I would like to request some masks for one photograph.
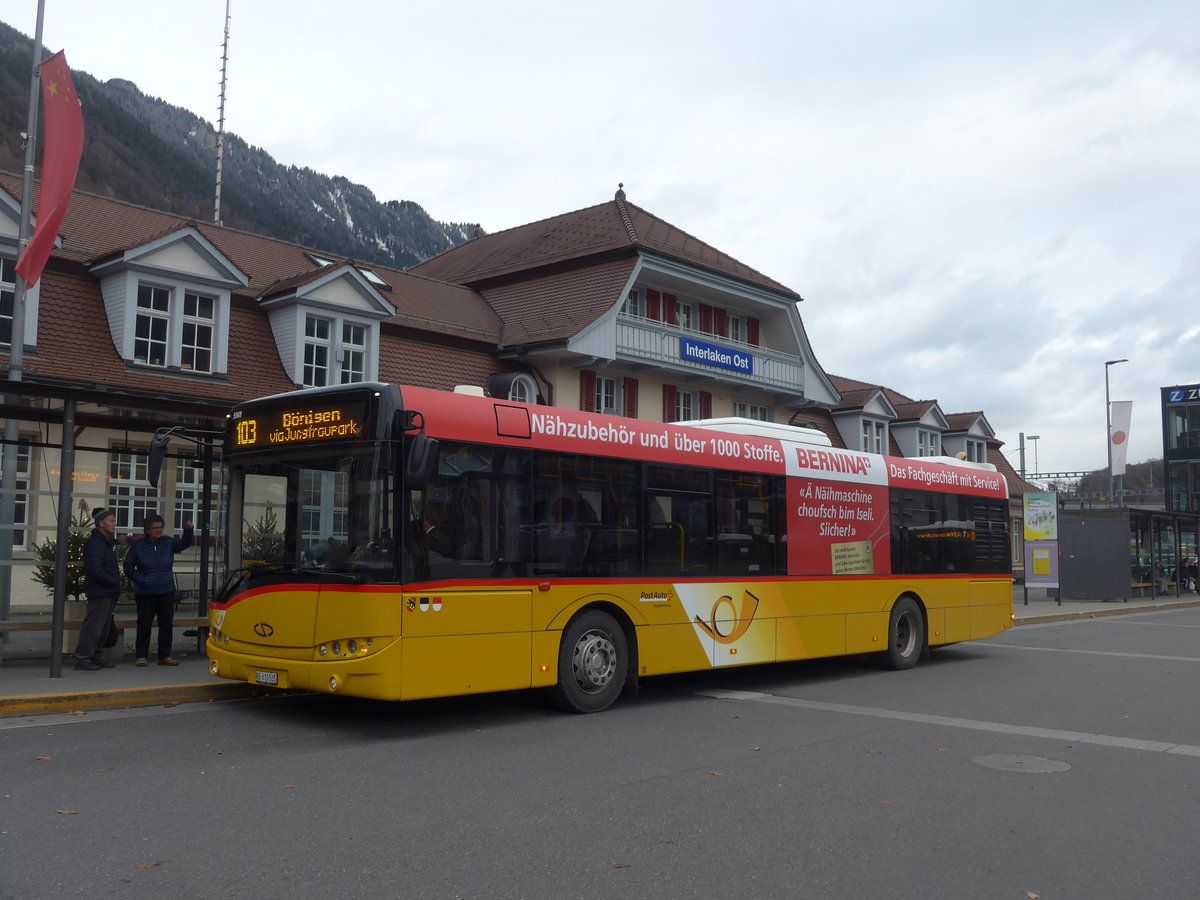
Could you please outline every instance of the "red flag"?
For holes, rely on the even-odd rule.
[[[44,141],[41,189],[37,211],[37,225],[32,238],[17,262],[16,271],[24,277],[29,287],[33,287],[40,278],[52,250],[71,198],[83,145],[83,125],[81,109],[64,53],[60,51],[47,59],[40,66],[44,120]]]

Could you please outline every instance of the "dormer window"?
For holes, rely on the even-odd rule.
[[[868,419],[862,419],[862,443],[861,448],[863,452],[878,454],[883,454],[887,445],[886,427],[885,423]]]
[[[205,373],[212,371],[216,300],[212,297],[186,291],[182,292],[182,304],[172,302],[177,290],[141,282],[138,286],[133,349],[133,361],[139,364],[158,367],[176,366],[183,370]]]

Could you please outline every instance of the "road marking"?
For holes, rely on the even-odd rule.
[[[957,728],[1119,748],[1200,757],[1200,746],[1115,736],[959,718],[786,697],[766,693],[728,690],[699,691],[699,694],[711,698],[750,701],[799,708]]]
[[[1038,647],[995,642],[987,642],[979,646],[1009,649],[1074,654],[1109,656],[1152,660],[1173,661],[1200,662],[1200,657],[1193,657],[1134,653],[1115,651],[1088,650],[1051,647]]]

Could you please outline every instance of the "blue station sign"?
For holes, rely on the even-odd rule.
[[[680,350],[681,359],[714,366],[749,375],[753,373],[753,355],[747,352],[728,348],[686,337],[681,337]]]

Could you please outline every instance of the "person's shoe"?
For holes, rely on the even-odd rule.
[[[171,657],[167,656],[159,659],[157,664],[161,666],[175,666],[180,665],[178,661]]]
[[[93,661],[101,668],[115,668],[115,663],[101,659],[94,659]]]
[[[99,670],[103,667],[90,660],[83,661],[80,661],[75,664],[74,668],[78,670],[86,670],[90,671]]]
[[[145,658],[140,658],[140,657],[136,659],[135,664],[138,667],[146,667],[148,664],[148,660]]]

